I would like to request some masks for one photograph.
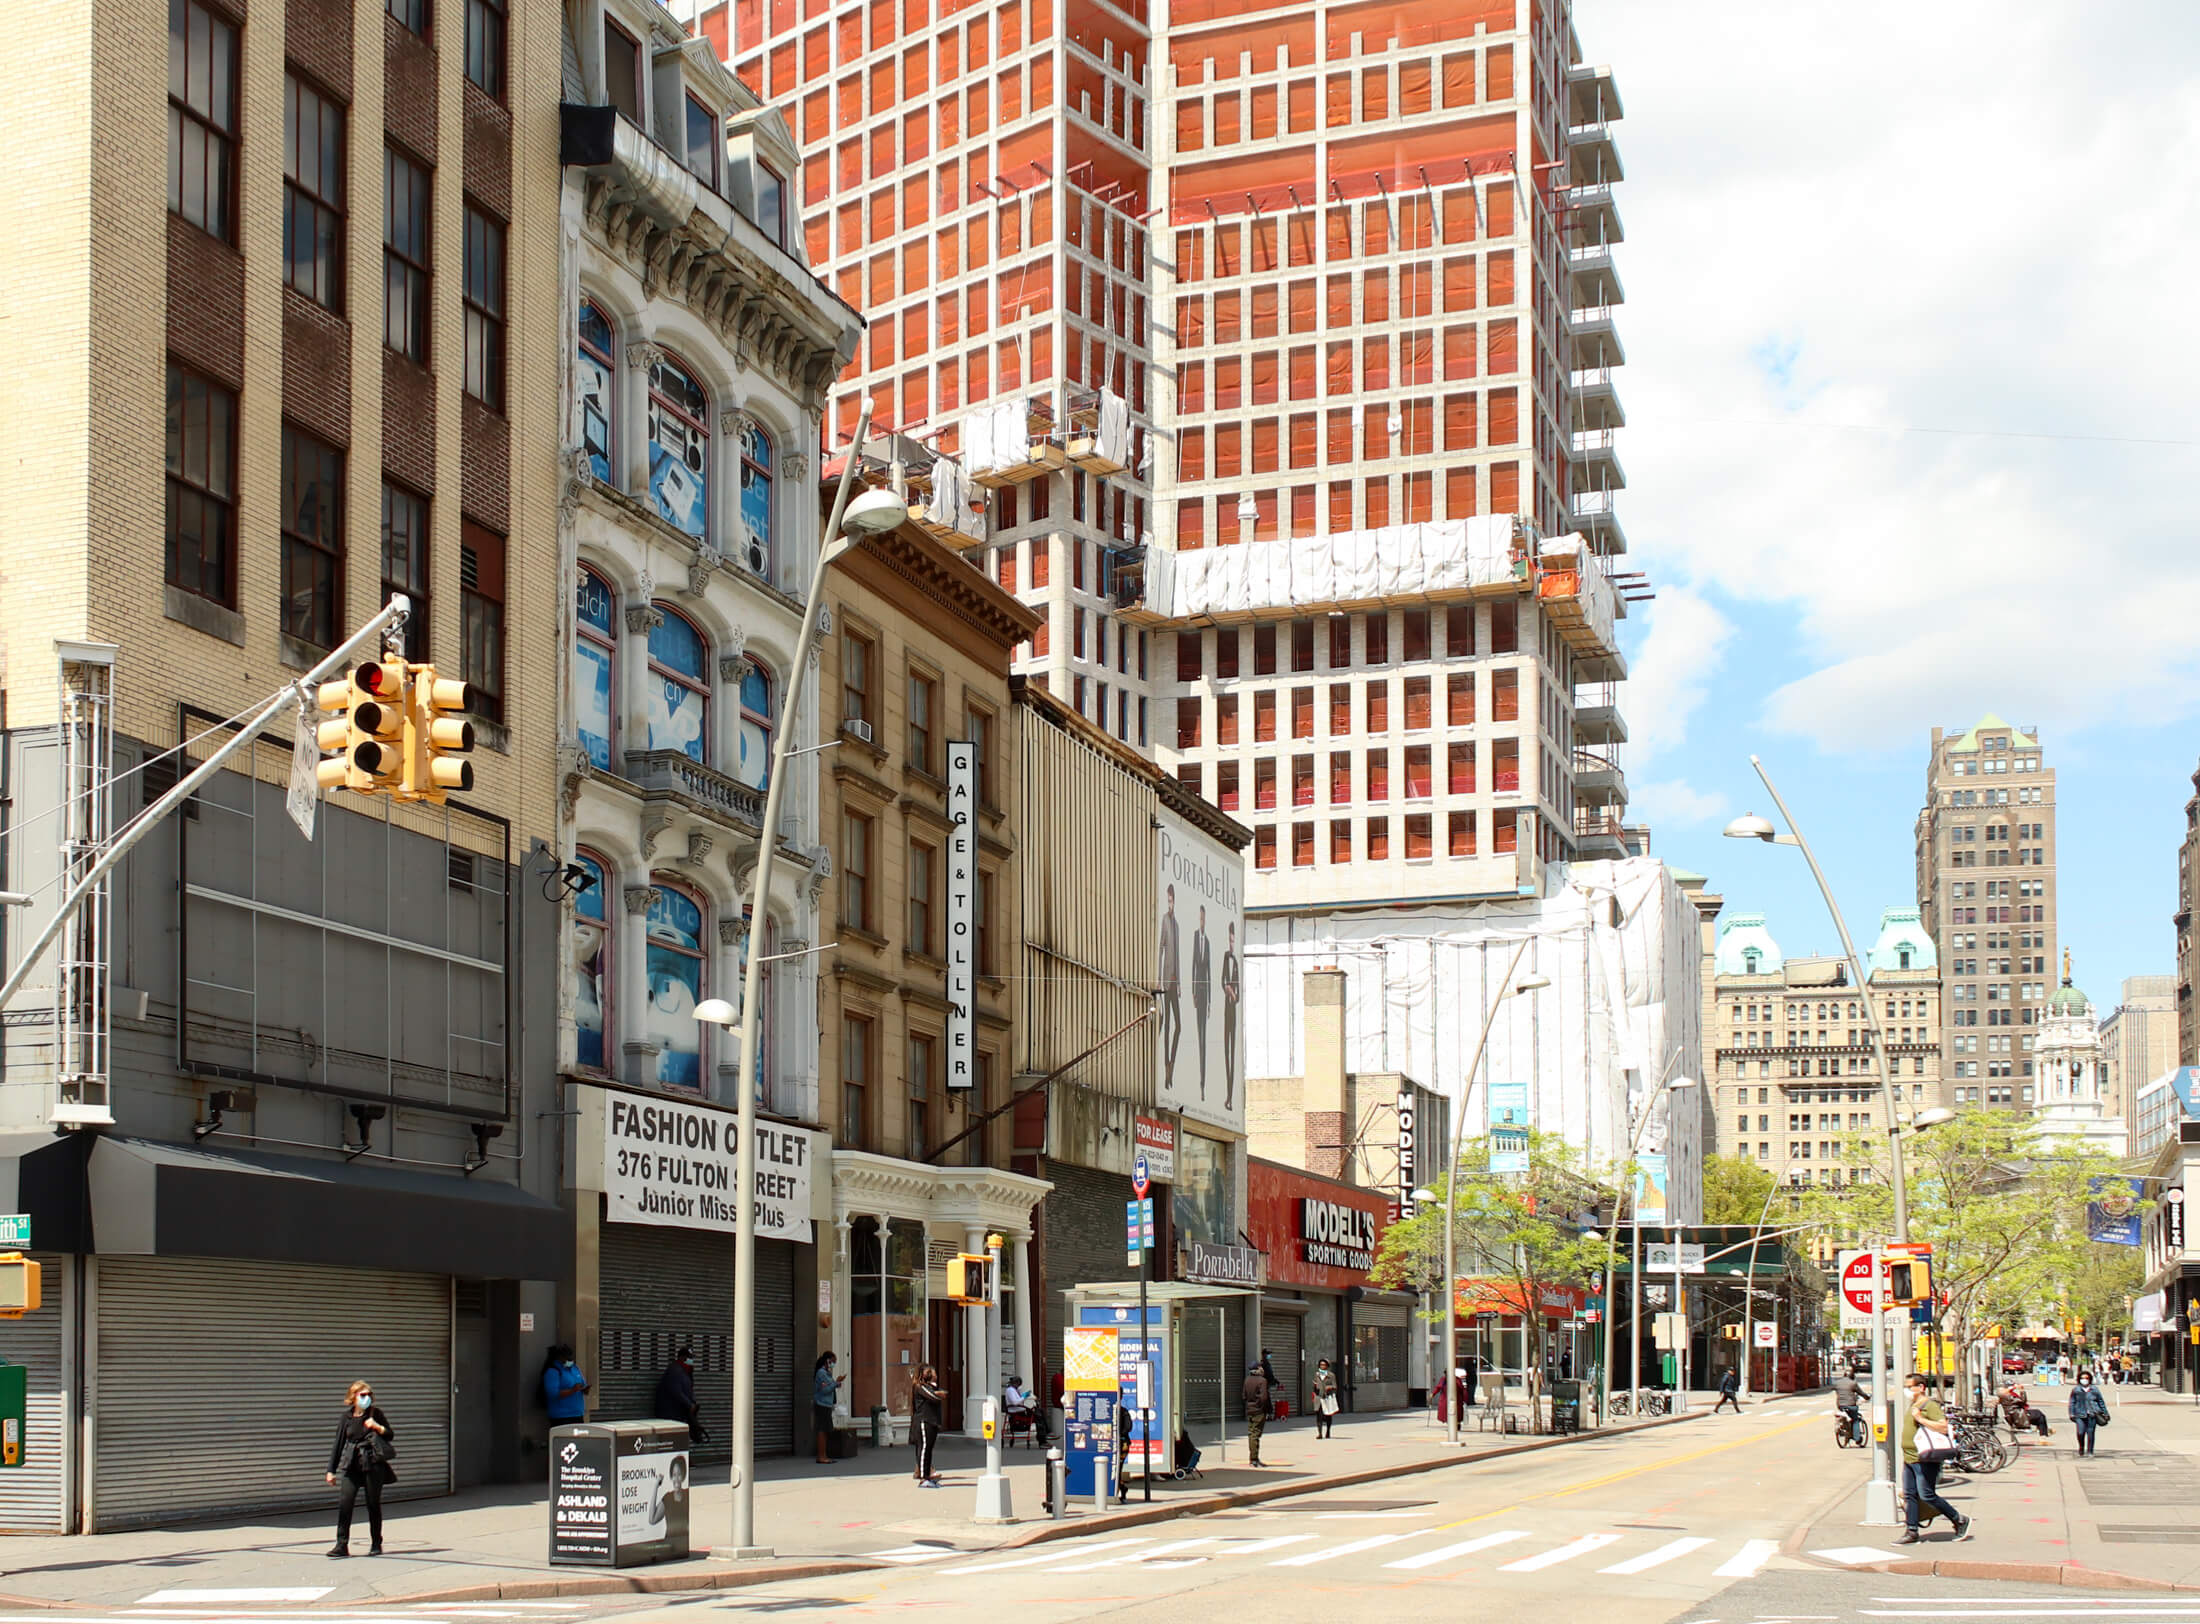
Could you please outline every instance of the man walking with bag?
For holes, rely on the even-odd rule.
[[[1241,1391],[1246,1423],[1250,1466],[1261,1467],[1260,1446],[1268,1417],[1270,1397],[1268,1382],[1260,1362],[1256,1361],[1249,1366]]]
[[[1317,1423],[1317,1437],[1326,1439],[1331,1436],[1334,1418],[1340,1407],[1337,1377],[1328,1359],[1324,1358],[1318,1361],[1312,1380],[1312,1395]]]

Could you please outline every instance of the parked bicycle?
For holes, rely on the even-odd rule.
[[[1958,1453],[1957,1464],[1959,1470],[1974,1473],[1992,1473],[2003,1469],[2015,1458],[2016,1446],[1999,1431],[1997,1410],[1956,1408],[1949,1411],[1950,1423]]]

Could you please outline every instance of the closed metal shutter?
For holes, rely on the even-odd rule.
[[[64,1504],[64,1451],[69,1420],[62,1370],[65,1274],[73,1259],[61,1254],[31,1253],[42,1269],[42,1306],[36,1313],[0,1324],[0,1358],[27,1367],[27,1415],[22,1468],[0,1471],[0,1533],[66,1531]]]
[[[599,1340],[592,1420],[627,1420],[653,1417],[658,1379],[683,1345],[695,1352],[697,1402],[708,1441],[694,1451],[701,1463],[730,1459],[730,1360],[734,1249],[732,1237],[717,1232],[648,1225],[606,1224],[601,1231],[598,1268]],[[806,1400],[808,1381],[794,1372],[793,1242],[759,1237],[756,1246],[756,1450],[761,1453],[791,1453],[797,1386]]]
[[[1209,1443],[1226,1430],[1228,1437],[1242,1439],[1244,1432],[1242,1385],[1249,1361],[1244,1348],[1244,1315],[1241,1297],[1187,1301],[1179,1311],[1180,1329],[1179,1355],[1184,1367],[1183,1407],[1196,1442]]]
[[[1262,1349],[1268,1352],[1281,1391],[1278,1396],[1287,1401],[1293,1416],[1307,1413],[1305,1366],[1302,1359],[1302,1318],[1298,1314],[1264,1309],[1261,1316]]]
[[[348,1382],[367,1379],[391,1422],[398,1450],[391,1497],[437,1495],[451,1490],[451,1284],[448,1277],[245,1261],[115,1256],[96,1259],[96,1347],[92,1389],[94,1530],[247,1511],[323,1509],[332,1499],[322,1480]]]

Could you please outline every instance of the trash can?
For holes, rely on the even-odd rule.
[[[691,1473],[689,1428],[683,1423],[659,1420],[562,1425],[550,1433],[550,1562],[554,1565],[633,1566],[689,1557]]]
[[[890,1433],[889,1410],[884,1406],[874,1406],[870,1411],[871,1427],[871,1439],[873,1448],[885,1448],[891,1442]]]
[[[1582,1395],[1584,1384],[1581,1380],[1572,1378],[1559,1378],[1552,1383],[1552,1429],[1554,1434],[1570,1434],[1580,1431],[1582,1419]]]

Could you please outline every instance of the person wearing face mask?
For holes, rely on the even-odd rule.
[[[2090,1456],[2096,1453],[2095,1433],[2098,1427],[2110,1419],[2107,1403],[2090,1370],[2081,1370],[2068,1400],[2068,1415],[2076,1431],[2079,1456]]]
[[[347,1391],[345,1407],[338,1424],[325,1479],[330,1486],[342,1482],[335,1546],[327,1553],[334,1558],[348,1558],[350,1530],[357,1500],[364,1490],[371,1538],[370,1554],[382,1554],[382,1489],[397,1476],[390,1463],[394,1456],[394,1433],[387,1416],[375,1403],[370,1383],[354,1380]]]

